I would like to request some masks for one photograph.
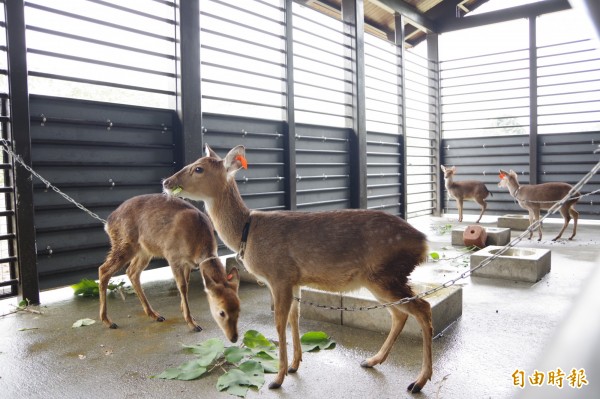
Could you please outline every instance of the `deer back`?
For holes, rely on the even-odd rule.
[[[152,256],[164,258],[185,258],[196,263],[202,258],[216,254],[216,242],[211,223],[207,216],[190,204],[180,199],[160,194],[149,194],[131,198],[119,206],[108,218],[105,228],[112,242],[115,241],[126,242],[137,246]]]
[[[415,266],[426,259],[427,247],[425,236],[402,219],[384,212],[363,210],[343,210],[320,212],[253,212],[245,256],[253,268],[252,272],[266,281],[281,279],[296,285],[306,285],[332,291],[346,291],[362,286],[374,277],[396,282],[398,278],[404,282]]]

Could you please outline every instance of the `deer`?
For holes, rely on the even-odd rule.
[[[108,328],[115,329],[119,327],[107,316],[106,292],[110,277],[126,266],[126,272],[146,314],[158,322],[162,322],[166,319],[153,309],[146,297],[140,282],[141,273],[146,268],[153,257],[163,258],[167,260],[175,279],[181,298],[180,306],[185,320],[192,331],[199,332],[203,329],[191,315],[188,300],[188,290],[191,270],[200,269],[212,317],[228,339],[232,342],[236,342],[238,338],[237,324],[240,311],[240,301],[238,296],[239,280],[238,270],[234,267],[227,275],[223,265],[217,255],[217,244],[212,224],[207,216],[191,204],[181,199],[160,193],[135,196],[125,201],[110,214],[104,227],[110,239],[111,247],[105,261],[99,268],[100,319]]]
[[[420,375],[407,387],[410,392],[419,392],[432,377],[432,324],[430,303],[419,297],[402,304],[393,303],[415,295],[408,283],[408,277],[417,265],[427,260],[427,237],[401,218],[382,211],[359,209],[334,210],[317,212],[252,210],[247,207],[240,194],[235,178],[237,171],[247,167],[244,146],[236,146],[222,159],[207,144],[205,156],[190,164],[162,182],[165,193],[203,202],[220,238],[238,257],[246,269],[269,288],[273,302],[274,320],[279,342],[279,371],[269,385],[270,389],[280,388],[287,374],[296,372],[302,360],[299,326],[300,287],[305,286],[336,292],[346,292],[366,286],[379,302],[386,303],[392,320],[390,332],[379,351],[373,356],[360,362],[362,367],[369,368],[382,363],[386,360],[409,315],[414,316],[422,330],[423,357]],[[288,367],[286,332],[288,322],[291,327],[293,350],[293,358]]]
[[[479,223],[487,207],[487,204],[485,200],[489,195],[493,195],[487,188],[485,184],[480,181],[474,180],[454,181],[453,177],[456,173],[456,166],[448,167],[441,165],[441,169],[444,174],[445,186],[448,191],[450,196],[456,200],[459,216],[458,222],[462,222],[463,218],[463,204],[464,200],[473,200],[479,204],[481,208],[481,212],[476,222]]]
[[[500,169],[500,181],[497,186],[503,188],[508,188],[510,194],[518,203],[520,207],[528,211],[530,227],[535,222],[540,220],[540,210],[546,210],[550,208],[570,193],[573,187],[570,184],[562,182],[552,182],[533,185],[519,185],[517,173],[512,170],[508,172]],[[580,197],[580,193],[574,193],[572,198],[566,201],[559,209],[564,221],[563,226],[559,233],[552,241],[556,241],[561,237],[568,225],[572,217],[574,221],[573,232],[569,240],[575,238],[579,214],[574,207]],[[542,226],[540,222],[538,226],[538,241],[542,240]],[[529,239],[533,237],[533,230],[530,230]]]

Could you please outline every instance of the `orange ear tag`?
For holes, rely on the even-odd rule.
[[[506,176],[506,174],[502,173],[501,174],[500,172],[499,177],[501,180],[505,178]]]
[[[232,275],[231,273],[227,275],[227,280],[230,281],[233,279],[233,273]]]
[[[243,169],[248,169],[248,163],[244,156],[238,155],[234,158],[237,160],[241,163]]]

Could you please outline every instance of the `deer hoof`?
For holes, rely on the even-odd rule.
[[[117,329],[118,327],[118,325],[117,324],[113,322],[113,323],[110,324],[109,328],[112,329]]]
[[[166,319],[162,316],[158,316],[156,319],[157,322],[164,322]]]
[[[273,381],[273,382],[270,383],[268,387],[270,389],[277,389],[281,387],[281,384],[279,383],[277,383]]]
[[[297,372],[297,368],[289,367],[288,369],[288,373],[292,374]]]
[[[421,391],[421,387],[414,382],[407,387],[407,390],[412,393],[417,393]]]
[[[203,330],[201,326],[197,325],[195,326],[194,326],[192,330],[195,332],[201,332]]]
[[[372,368],[373,366],[369,364],[368,360],[364,360],[360,363],[361,367],[366,368]]]

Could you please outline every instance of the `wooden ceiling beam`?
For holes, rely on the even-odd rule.
[[[517,19],[533,17],[549,13],[571,9],[571,7],[568,0],[546,0],[538,2],[491,12],[459,18],[450,18],[438,20],[436,24],[436,32],[442,33],[497,23],[509,21]]]
[[[435,25],[433,21],[428,18],[415,7],[401,0],[376,0],[375,3],[380,3],[392,10],[400,14],[422,27],[430,31],[435,32]]]

